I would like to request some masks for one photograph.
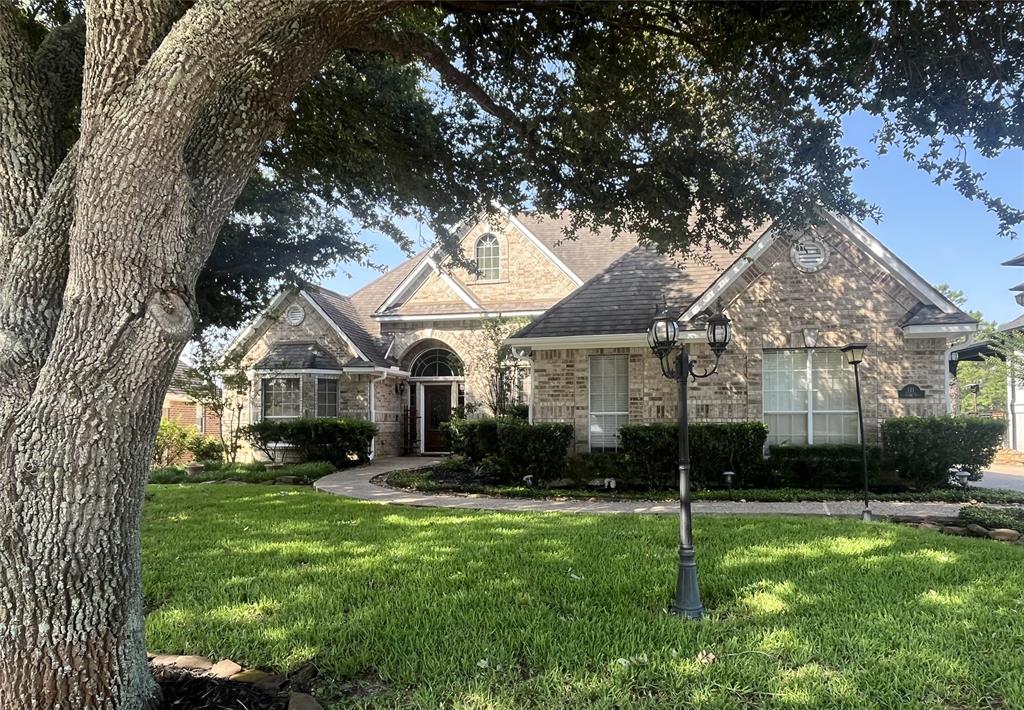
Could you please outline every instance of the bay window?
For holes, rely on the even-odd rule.
[[[802,350],[765,351],[763,361],[763,408],[765,421],[769,428],[768,444],[828,444],[855,443],[859,442],[854,372],[839,350]]]
[[[628,423],[628,356],[590,356],[590,385],[589,400],[590,422],[590,451],[595,452],[616,451],[619,447],[619,429]]]
[[[300,381],[298,377],[274,377],[262,379],[262,415],[264,419],[278,419],[299,418],[301,409],[301,392]]]

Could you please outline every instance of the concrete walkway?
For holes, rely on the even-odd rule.
[[[554,512],[608,514],[677,514],[679,504],[647,501],[613,501],[570,499],[527,499],[501,498],[483,495],[431,494],[393,489],[371,483],[374,477],[391,471],[431,466],[437,463],[419,456],[376,460],[367,466],[331,474],[320,479],[314,485],[317,491],[378,503],[428,507],[525,512]],[[693,503],[693,512],[702,514],[859,516],[864,504],[855,501],[774,503],[727,501],[697,501]],[[913,516],[956,517],[962,503],[910,503],[873,501],[870,507],[876,516]]]

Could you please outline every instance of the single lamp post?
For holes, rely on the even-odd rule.
[[[705,368],[698,372],[685,344],[677,343],[679,331],[677,320],[665,307],[654,317],[648,331],[648,341],[652,351],[659,359],[663,374],[678,383],[678,456],[680,515],[680,539],[678,572],[675,596],[668,609],[671,613],[691,619],[699,619],[704,615],[700,595],[692,534],[692,521],[690,491],[690,467],[688,429],[688,380],[709,377],[717,371],[719,360],[731,338],[730,320],[720,311],[707,320],[706,338],[716,361],[710,370]],[[678,344],[678,352],[673,362],[672,355]]]
[[[859,373],[859,366],[863,361],[864,353],[868,346],[864,343],[851,343],[841,349],[846,356],[848,364],[854,366],[859,427],[859,434],[862,452],[864,494],[864,509],[862,513],[862,519],[866,522],[870,522],[872,518],[869,501],[868,476],[868,465],[862,401]]]

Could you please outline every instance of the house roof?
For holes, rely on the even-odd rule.
[[[359,351],[374,364],[385,366],[389,364],[378,342],[370,334],[369,330],[365,327],[363,318],[352,299],[320,286],[308,286],[303,290],[349,338]]]
[[[1024,266],[1024,254],[1021,254],[1009,260],[1002,263],[1003,266]]]
[[[1016,318],[998,327],[998,332],[1003,332],[1021,329],[1024,328],[1024,313]]]
[[[736,255],[721,247],[713,247],[703,261],[683,263],[676,257],[658,253],[651,248],[637,246],[627,252],[577,290],[517,333],[513,338],[536,337],[566,337],[597,334],[606,335],[645,333],[656,308],[660,307],[663,296],[670,309],[682,313],[711,286],[726,268],[736,260]],[[752,244],[757,235],[751,234],[739,248],[743,250]]]
[[[313,342],[280,342],[272,344],[266,355],[254,366],[256,370],[296,370],[301,369],[342,370],[342,366],[334,356],[326,351],[323,347]]]
[[[900,322],[899,326],[928,325],[943,325],[976,324],[977,320],[966,313],[959,311],[952,313],[945,313],[934,305],[920,303],[908,312],[904,319]]]
[[[613,239],[613,232],[610,228],[604,227],[596,231],[581,228],[573,239],[565,238],[565,231],[570,225],[570,217],[566,212],[556,218],[551,218],[533,214],[522,213],[513,216],[584,282],[594,277],[617,259],[637,245],[636,235],[624,233]]]
[[[183,360],[179,359],[176,364],[170,385],[167,391],[170,394],[184,395],[185,391],[180,384],[187,379],[187,371],[190,365]]]

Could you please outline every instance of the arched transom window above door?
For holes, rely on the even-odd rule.
[[[493,234],[485,234],[477,240],[475,248],[475,259],[478,270],[478,281],[499,281],[501,276],[500,261],[500,246],[498,238]]]
[[[462,361],[454,352],[441,348],[435,348],[426,351],[417,357],[412,366],[411,371],[412,377],[461,377],[464,373],[464,367]]]

